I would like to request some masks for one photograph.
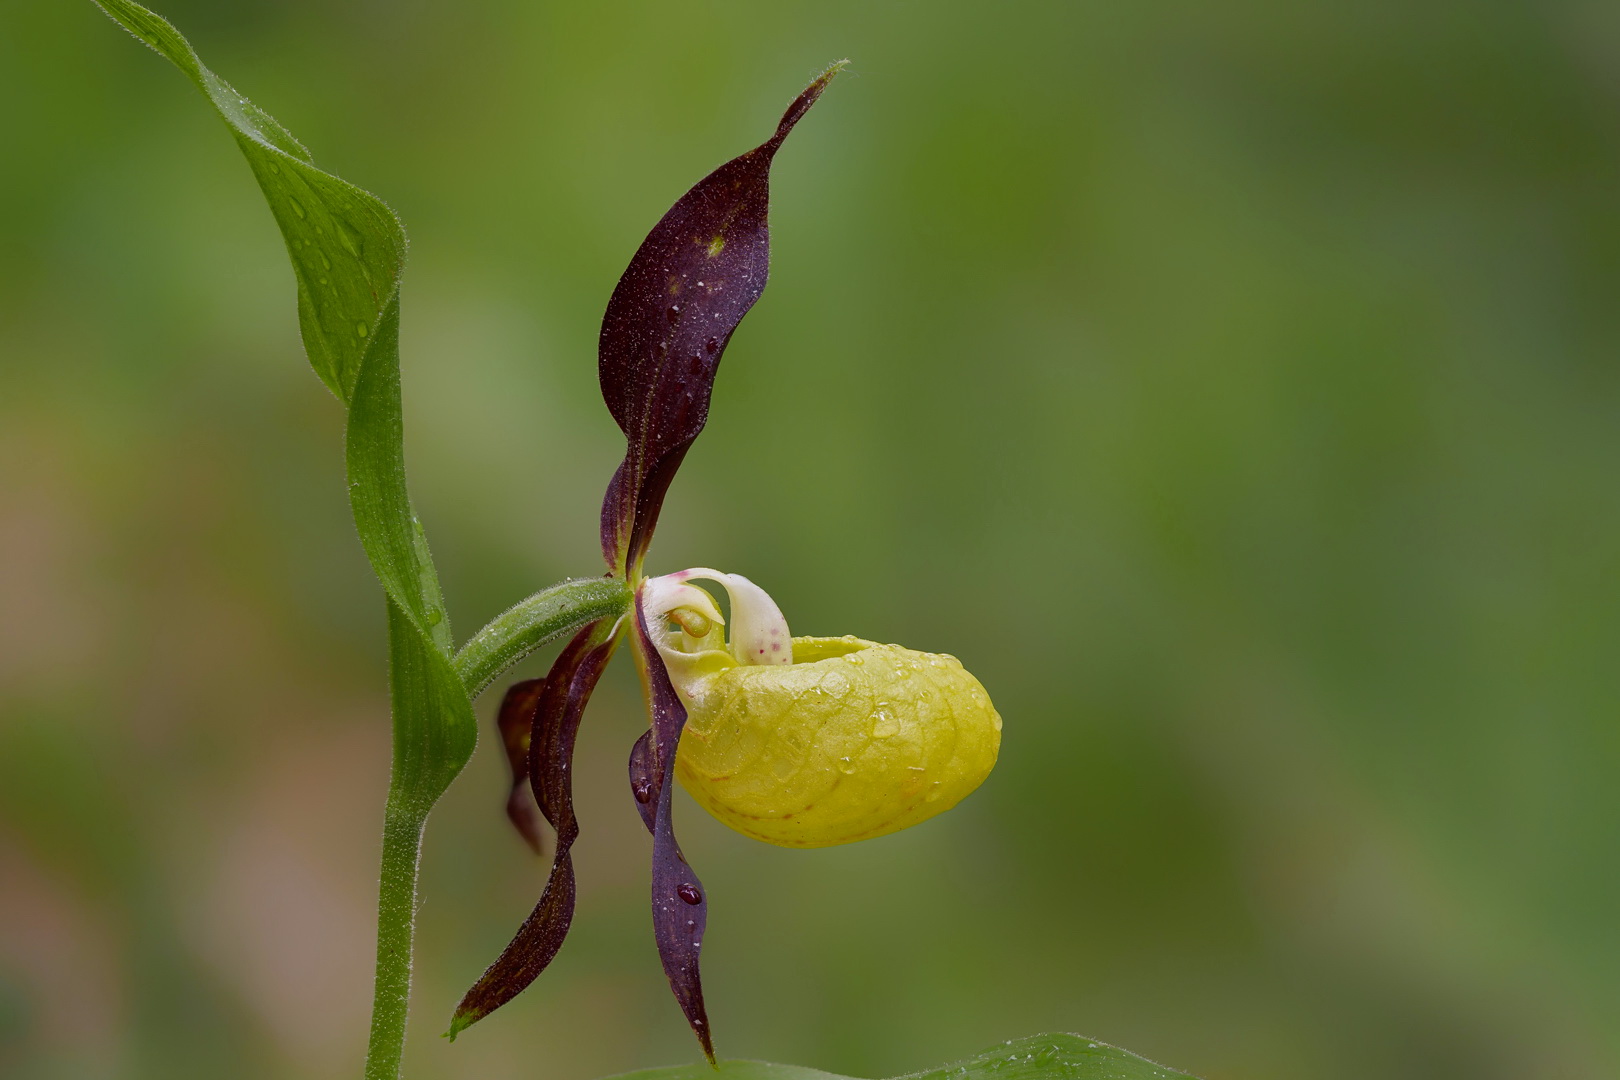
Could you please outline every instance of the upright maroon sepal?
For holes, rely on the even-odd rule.
[[[608,487],[602,508],[601,543],[609,567],[617,571],[635,568],[647,548],[663,498],[685,454],[705,424],[718,363],[733,332],[762,293],[767,281],[769,256],[768,228],[769,174],[773,157],[796,123],[810,109],[842,64],[825,71],[791,103],[770,140],[721,166],[684,194],[645,238],[612,294],[604,317],[599,344],[599,377],[606,405],[628,439],[626,455]]]

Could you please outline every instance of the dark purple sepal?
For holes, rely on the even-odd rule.
[[[541,898],[512,941],[458,1004],[448,1034],[450,1038],[501,1006],[525,989],[553,960],[567,933],[574,910],[576,891],[570,850],[579,833],[571,796],[571,762],[582,712],[616,645],[613,620],[601,620],[580,630],[557,658],[538,692],[528,753],[528,776],[535,800],[557,837],[552,869]]]
[[[830,67],[792,102],[769,141],[719,167],[682,196],[644,239],[613,292],[604,317],[599,342],[599,377],[606,405],[627,438],[627,454],[607,489],[601,517],[601,543],[609,567],[618,570],[635,567],[647,548],[663,498],[685,454],[705,424],[717,367],[731,334],[764,290],[768,273],[769,248],[767,224],[770,162],[783,142],[843,64]]]
[[[506,807],[507,816],[517,831],[536,855],[543,855],[543,839],[538,808],[529,783],[529,754],[533,727],[542,690],[548,680],[541,678],[517,682],[506,691],[497,715],[497,723],[512,775],[512,784]]]
[[[685,859],[673,833],[672,808],[675,754],[688,715],[672,684],[662,660],[650,638],[638,597],[635,607],[638,658],[645,674],[650,699],[651,727],[632,751],[630,766],[632,788],[653,840],[651,907],[657,948],[671,989],[711,1065],[716,1060],[701,987],[699,956],[707,920],[707,899],[703,886]]]

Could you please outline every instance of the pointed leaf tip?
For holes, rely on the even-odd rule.
[[[714,379],[729,338],[765,289],[769,265],[768,211],[770,167],[776,151],[845,62],[829,67],[791,102],[770,139],[716,169],[686,192],[653,228],[638,249],[609,299],[599,339],[599,377],[604,400],[627,439],[626,456],[606,490],[601,517],[601,543],[608,565],[617,572],[632,571],[644,554],[665,494],[685,454],[706,423]]]

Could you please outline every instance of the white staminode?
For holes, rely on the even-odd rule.
[[[733,665],[786,665],[792,663],[792,641],[786,619],[770,596],[747,578],[706,568],[694,568],[644,581],[641,590],[641,605],[648,630],[666,665],[676,688],[684,698],[693,678]],[[688,583],[693,578],[717,582],[726,590],[730,603],[729,642],[724,631],[727,625],[712,596],[703,589]],[[669,626],[672,619],[679,624],[679,629]]]

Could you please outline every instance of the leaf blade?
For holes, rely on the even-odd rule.
[[[249,164],[282,233],[297,280],[300,328],[312,368],[340,400],[348,402],[369,344],[368,337],[399,285],[406,245],[405,233],[393,211],[370,193],[314,166],[309,152],[287,129],[205,66],[184,37],[166,20],[130,0],[95,0],[108,16],[180,69],[201,90],[230,129]]]
[[[206,67],[185,38],[166,20],[131,0],[94,0],[110,18],[174,64],[201,91],[230,130],[258,182],[287,247],[297,283],[300,327],[311,367],[347,408],[345,443],[351,504],[361,544],[388,597],[391,679],[395,708],[395,769],[389,800],[426,812],[469,758],[478,732],[469,697],[451,661],[452,641],[436,571],[408,495],[405,479],[398,354],[399,296],[406,241],[398,218],[379,198],[312,165],[308,150],[281,125]]]
[[[1172,1070],[1110,1044],[1073,1034],[1055,1033],[1014,1040],[957,1062],[892,1078],[896,1080],[1197,1080],[1191,1074]],[[753,1061],[730,1060],[720,1062],[717,1069],[703,1062],[620,1074],[607,1080],[713,1080],[717,1075],[725,1080],[856,1080],[850,1077],[805,1067]]]

